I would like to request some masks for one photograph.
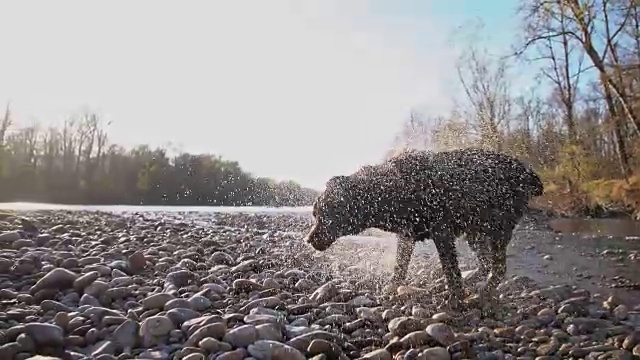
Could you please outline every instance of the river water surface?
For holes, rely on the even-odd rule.
[[[99,211],[119,213],[126,212],[198,212],[202,213],[237,212],[266,213],[303,213],[311,211],[311,207],[260,207],[242,206],[238,207],[224,206],[160,206],[128,205],[69,205],[41,203],[14,202],[10,203],[0,203],[0,210],[28,211],[35,210],[76,210]]]
[[[508,272],[514,275],[522,275],[527,276],[544,286],[568,283],[593,292],[609,293],[613,292],[631,303],[640,303],[640,222],[627,219],[553,219],[548,222],[548,227],[536,225],[532,226],[521,226],[516,230],[508,252]],[[231,212],[262,213],[292,213],[310,217],[311,207],[283,207],[279,208],[259,207],[205,207],[173,206],[132,206],[126,205],[96,206],[65,205],[34,203],[0,203],[0,211],[65,210],[82,210],[120,213],[133,212],[155,213],[158,217],[165,213],[175,213],[194,212],[196,223],[207,224],[207,214]],[[368,231],[360,236],[353,236],[343,240],[356,242],[365,247],[384,247],[384,259],[375,259],[391,270],[395,256],[395,235],[377,231]],[[427,256],[435,266],[438,262],[435,247],[431,241],[417,245],[415,256]],[[458,247],[460,254],[461,267],[468,268],[474,264],[476,258],[470,252],[464,241],[458,241]],[[623,288],[611,287],[622,281],[632,285]]]
[[[0,210],[15,211],[48,210],[79,210],[112,212],[116,213],[131,212],[186,212],[209,213],[236,213],[240,212],[253,213],[290,213],[307,214],[311,212],[311,207],[262,207],[242,206],[238,207],[222,206],[160,206],[126,205],[69,205],[41,203],[14,202],[10,203],[0,203]],[[640,222],[629,219],[590,219],[562,218],[550,220],[549,225],[553,230],[560,233],[626,237],[640,237]]]

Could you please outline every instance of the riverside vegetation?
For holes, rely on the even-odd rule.
[[[273,206],[299,206],[311,203],[316,194],[315,190],[304,188],[292,181],[278,182],[267,178],[257,177],[242,169],[238,162],[227,160],[215,155],[181,153],[175,156],[168,155],[169,150],[141,145],[129,150],[109,142],[106,127],[97,115],[89,113],[67,120],[61,128],[53,127],[44,130],[38,125],[22,127],[12,123],[8,107],[5,115],[0,121],[0,202],[24,201],[75,204],[109,205],[114,204],[142,205]]]
[[[471,26],[470,36],[462,32],[454,43],[460,47],[457,65],[458,80],[451,113],[439,116],[428,116],[415,111],[408,119],[396,142],[397,147],[446,149],[479,146],[509,153],[532,164],[545,180],[546,195],[535,204],[562,215],[594,216],[635,215],[640,208],[640,145],[640,8],[635,0],[610,1],[606,0],[518,0],[516,12],[516,41],[507,49],[496,49],[494,41],[490,51],[491,35],[484,37],[482,26]]]

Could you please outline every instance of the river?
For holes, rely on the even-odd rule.
[[[612,289],[611,284],[622,278],[639,285],[631,287],[640,290],[640,274],[637,257],[632,254],[640,254],[640,222],[627,219],[553,219],[548,223],[551,229],[539,226],[523,226],[516,230],[508,252],[509,272],[513,275],[527,275],[540,284],[549,286],[561,283],[569,283],[594,292],[616,293],[630,303],[636,303],[640,298],[640,291],[621,288]],[[120,213],[129,212],[184,212],[196,212],[200,217],[209,213],[234,212],[263,213],[276,213],[310,214],[311,209],[307,207],[283,207],[279,208],[259,207],[208,207],[186,206],[136,206],[122,205],[100,206],[22,203],[0,203],[0,211],[67,210],[82,210]],[[375,231],[367,231],[365,236],[352,236],[351,240],[361,243],[365,246],[378,246],[382,245],[386,248],[384,252],[392,267],[395,250],[395,238],[391,234]],[[431,241],[418,245],[416,256],[435,256],[435,247]],[[475,262],[464,241],[460,241],[461,263],[468,263],[465,258]]]
[[[261,207],[243,206],[239,207],[223,206],[155,206],[133,205],[72,205],[41,203],[17,202],[10,203],[0,203],[0,211],[65,210],[72,210],[99,211],[119,213],[130,212],[171,212],[226,213],[290,213],[307,214],[311,212],[311,207]],[[629,219],[585,219],[563,218],[550,220],[549,224],[552,229],[560,233],[593,235],[640,238],[640,222]]]
[[[311,207],[259,207],[243,206],[239,207],[223,206],[155,206],[133,205],[72,205],[41,203],[16,202],[10,203],[0,203],[0,211],[22,211],[45,210],[76,210],[99,211],[119,213],[126,212],[200,212],[204,213],[217,212],[239,212],[262,213],[306,213],[311,211]]]

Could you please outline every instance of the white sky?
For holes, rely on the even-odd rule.
[[[450,96],[445,87],[454,80],[452,51],[446,43],[447,35],[435,17],[403,18],[375,11],[366,0],[172,1],[0,1],[0,37],[3,47],[0,59],[0,108],[10,99],[15,120],[23,125],[36,119],[43,124],[61,124],[65,117],[86,105],[114,122],[110,127],[110,141],[128,146],[146,142],[153,146],[171,142],[190,152],[211,152],[239,161],[244,169],[261,176],[296,180],[304,185],[321,188],[329,177],[354,171],[360,165],[381,160],[412,106],[421,106],[438,113],[448,107]]]

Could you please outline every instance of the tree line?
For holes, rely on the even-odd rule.
[[[304,188],[292,181],[278,182],[268,178],[254,176],[241,168],[238,162],[224,159],[217,155],[180,153],[176,156],[169,156],[167,149],[141,145],[129,150],[110,142],[106,128],[98,115],[88,112],[67,121],[60,127],[41,128],[38,124],[20,127],[12,123],[10,111],[9,106],[0,120],[0,202],[21,201],[31,201],[70,204],[200,205],[217,206],[302,206],[311,204],[316,195],[315,190]]]
[[[491,53],[477,34],[484,34],[476,26],[460,51],[456,67],[458,90],[452,100],[454,105],[449,114],[430,116],[416,112],[410,115],[396,139],[396,148],[425,148],[438,150],[476,146],[488,148],[513,154],[533,165],[545,179],[548,200],[568,211],[615,207],[631,211],[640,209],[640,180],[637,175],[640,163],[640,3],[636,0],[519,0],[515,11],[520,27],[518,35],[509,50],[499,54]],[[525,78],[532,86],[518,86]]]

